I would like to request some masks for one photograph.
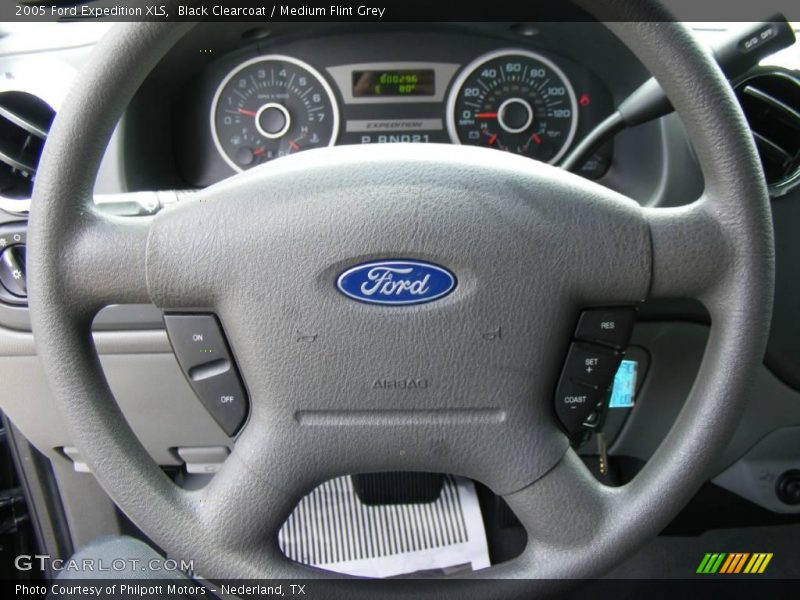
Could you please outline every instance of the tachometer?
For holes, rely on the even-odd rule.
[[[574,137],[577,126],[577,104],[573,87],[561,69],[547,58],[525,50],[501,50],[482,56],[463,69],[451,88],[447,109],[448,129],[452,142],[489,147],[512,152],[550,163],[558,161],[567,150]]]
[[[223,159],[236,171],[241,171],[275,158],[313,148],[333,145],[338,131],[338,109],[333,92],[323,77],[310,65],[291,57],[279,55],[270,55],[252,59],[238,66],[226,76],[218,88],[212,105],[211,124],[214,142]]]

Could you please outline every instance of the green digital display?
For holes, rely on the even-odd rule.
[[[417,70],[367,70],[352,71],[353,97],[392,97],[415,96],[433,96],[435,92],[434,85],[434,71],[430,69],[421,69]]]

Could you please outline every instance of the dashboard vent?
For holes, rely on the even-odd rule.
[[[37,168],[46,138],[55,114],[54,110],[39,97],[23,91],[5,91],[0,94],[0,199],[3,207],[14,212],[24,212],[28,207]]]
[[[800,183],[800,77],[790,72],[770,70],[766,72],[762,71],[746,77],[736,85],[736,93],[749,124],[759,152],[770,191],[773,196],[783,195]]]

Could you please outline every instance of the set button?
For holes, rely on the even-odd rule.
[[[611,384],[622,359],[622,353],[611,349],[587,343],[575,342],[570,347],[565,364],[565,373],[568,378],[602,390],[608,389]]]

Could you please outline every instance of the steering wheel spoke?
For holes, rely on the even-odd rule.
[[[66,267],[64,273],[66,289],[93,310],[112,303],[127,304],[149,302],[145,262],[145,254],[151,222],[150,218],[131,218],[107,216],[95,211],[64,249]]]
[[[254,428],[245,430],[238,438],[231,454],[207,486],[190,494],[197,523],[215,543],[219,550],[215,556],[198,561],[204,576],[228,577],[225,557],[241,551],[260,559],[255,572],[248,573],[250,577],[287,576],[288,561],[277,547],[278,532],[285,520],[302,496],[313,488],[320,479],[309,453],[277,447],[275,441]],[[187,557],[192,555],[192,548],[187,548]]]
[[[653,268],[650,297],[678,297],[709,300],[729,272],[734,257],[731,240],[726,237],[723,227],[715,217],[713,202],[705,196],[690,205],[672,208],[644,208],[643,213],[649,226],[652,242]]]
[[[524,552],[517,560],[497,567],[494,577],[523,577],[534,570],[540,578],[587,577],[595,576],[603,572],[603,561],[600,557],[594,564],[588,565],[576,559],[579,549],[594,544],[614,520],[623,518],[625,488],[610,488],[598,482],[574,451],[570,449],[555,467],[541,478],[527,487],[503,497],[527,530],[529,542]]]
[[[119,303],[145,303],[150,301],[147,285],[145,261],[147,242],[152,220],[148,218],[126,218],[107,215],[87,205],[86,209],[74,218],[66,221],[47,237],[34,234],[29,245],[29,261],[37,271],[36,258],[52,251],[60,257],[58,268],[41,269],[45,279],[35,278],[31,285],[35,296],[39,287],[48,292],[50,301],[57,304],[60,309],[78,318],[89,319],[103,306]]]

